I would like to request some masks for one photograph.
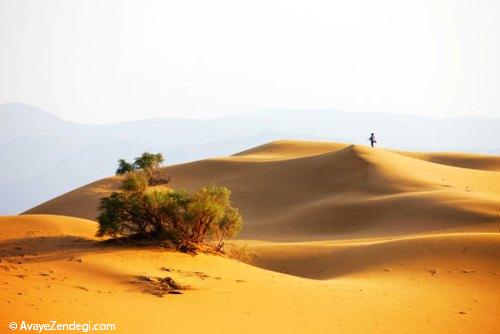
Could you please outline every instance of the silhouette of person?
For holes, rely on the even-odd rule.
[[[376,141],[374,133],[371,133],[371,136],[367,139],[370,141],[371,147],[374,147],[374,144],[378,142]]]

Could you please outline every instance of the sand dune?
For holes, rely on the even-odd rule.
[[[235,204],[241,209],[246,221],[246,227],[242,237],[249,238],[292,240],[332,237],[384,236],[411,233],[431,233],[457,231],[499,232],[500,208],[497,201],[500,196],[500,172],[491,171],[500,168],[500,160],[496,157],[465,155],[462,165],[472,166],[477,159],[476,165],[487,166],[492,170],[464,168],[436,163],[387,150],[333,143],[282,141],[268,144],[231,156],[166,167],[173,176],[172,187],[192,190],[212,182],[228,186],[232,189]],[[96,219],[98,199],[108,192],[117,188],[120,182],[119,178],[114,177],[95,182],[31,209],[26,213],[38,213],[68,215],[89,219]],[[452,160],[458,165],[458,154]],[[440,154],[432,154],[435,160]],[[414,152],[408,155],[421,156]]]
[[[496,233],[455,233],[449,234],[398,237],[394,238],[360,239],[356,240],[299,242],[285,243],[251,241],[251,248],[257,255],[253,262],[258,266],[272,270],[304,277],[316,279],[330,279],[345,276],[351,276],[364,275],[373,271],[387,271],[396,270],[408,272],[430,272],[437,267],[440,272],[458,272],[474,270],[492,274],[492,268],[500,268],[500,235]]]
[[[167,167],[173,178],[172,187],[192,190],[213,182],[231,187],[235,204],[242,211],[246,225],[235,246],[248,248],[250,265],[214,255],[189,256],[153,248],[129,248],[97,242],[94,236],[99,197],[119,188],[121,178],[113,177],[94,182],[29,210],[27,215],[0,218],[0,251],[3,286],[1,302],[7,310],[0,318],[1,323],[23,316],[38,320],[57,314],[59,319],[117,322],[122,333],[142,332],[146,322],[149,334],[168,331],[233,333],[276,332],[304,333],[401,332],[457,333],[470,332],[494,333],[500,330],[498,304],[500,292],[500,157],[455,153],[432,153],[404,152],[339,143],[280,141],[260,146],[234,155]],[[167,275],[192,288],[183,295],[159,298],[151,294],[151,286],[136,280],[139,275],[163,277]],[[124,300],[134,301],[132,310]],[[51,216],[47,214],[79,217]]]
[[[403,240],[356,240],[340,243],[325,243],[272,245],[266,242],[256,242],[255,247],[260,249],[268,264],[275,260],[280,266],[270,265],[271,269],[287,268],[296,275],[331,279],[318,281],[261,269],[218,256],[204,255],[193,256],[151,248],[128,248],[97,243],[90,234],[95,223],[70,217],[28,215],[0,218],[0,304],[2,308],[0,323],[3,327],[12,321],[42,321],[115,323],[119,333],[163,333],[169,331],[189,333],[280,332],[301,333],[306,332],[325,333],[335,331],[346,333],[363,332],[404,332],[456,333],[469,332],[495,333],[499,330],[497,305],[499,289],[498,235],[493,233],[464,236],[446,235],[421,239],[413,237]],[[155,296],[152,287],[137,277],[141,276],[162,277],[168,276],[191,288],[180,295]],[[327,273],[322,269],[326,263],[331,271]],[[346,247],[356,252],[343,254]],[[329,252],[337,247],[334,256]]]

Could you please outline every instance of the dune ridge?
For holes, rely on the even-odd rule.
[[[498,203],[500,192],[500,172],[493,171],[500,167],[500,160],[496,157],[465,155],[463,165],[472,166],[475,158],[481,166],[488,165],[491,170],[475,169],[440,164],[416,158],[417,153],[402,154],[387,150],[347,144],[286,141],[278,141],[230,156],[165,167],[173,177],[171,187],[192,190],[213,182],[232,188],[234,203],[241,209],[246,221],[246,227],[242,237],[249,238],[288,239],[292,240],[306,236],[310,238],[372,236],[394,234],[460,231],[499,232],[500,209]],[[40,205],[25,212],[35,214],[42,213],[74,216],[94,220],[97,215],[97,204],[100,197],[118,188],[121,181],[119,177],[112,177],[92,183]],[[458,165],[456,153],[453,161]],[[441,155],[434,153],[433,159]]]

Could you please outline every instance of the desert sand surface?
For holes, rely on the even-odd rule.
[[[243,213],[246,225],[242,238],[287,241],[319,240],[345,238],[374,237],[422,233],[465,232],[499,232],[500,206],[500,157],[463,154],[463,160],[459,161],[459,153],[400,153],[371,147],[334,143],[291,141],[277,141],[235,155],[166,167],[173,177],[172,188],[193,190],[211,183],[227,186],[232,190],[234,203]],[[94,220],[97,216],[97,205],[100,198],[118,188],[121,182],[121,177],[112,177],[97,181],[56,198],[27,211],[28,214],[51,214],[71,216]]]
[[[233,155],[167,167],[173,178],[172,187],[192,190],[212,182],[232,188],[234,202],[245,218],[245,228],[234,245],[248,249],[247,264],[227,257],[206,254],[186,255],[152,247],[125,247],[100,241],[95,238],[98,199],[120,186],[119,176],[100,180],[44,203],[19,216],[0,218],[0,249],[1,325],[15,320],[116,322],[119,333],[209,332],[226,333],[282,332],[299,333],[381,333],[392,332],[459,333],[470,332],[493,333],[500,331],[500,157],[473,154],[402,152],[338,143],[278,141]],[[182,295],[155,296],[155,284],[140,278],[169,276],[189,287]]]

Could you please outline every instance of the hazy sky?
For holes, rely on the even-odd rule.
[[[392,1],[238,0],[161,1],[127,0],[0,0],[0,102],[21,102],[35,105],[70,120],[93,123],[155,117],[209,117],[265,109],[336,109],[352,111],[419,113],[441,117],[463,115],[500,116],[500,1],[469,0]]]

